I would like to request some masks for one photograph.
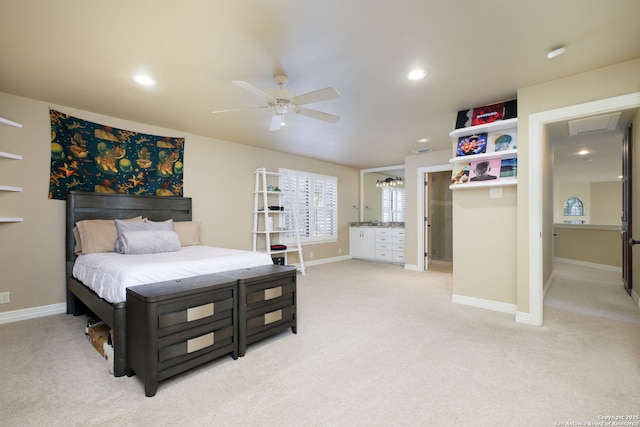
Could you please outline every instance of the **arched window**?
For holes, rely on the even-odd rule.
[[[584,207],[582,201],[576,197],[571,197],[564,203],[563,210],[563,216],[584,216]]]

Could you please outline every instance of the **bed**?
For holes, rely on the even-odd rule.
[[[157,254],[165,259],[155,268],[156,272],[142,281],[137,281],[117,273],[108,280],[122,283],[121,289],[110,295],[98,286],[91,290],[79,277],[91,277],[97,270],[102,275],[105,269],[90,256],[77,254],[77,225],[80,221],[143,218],[157,223],[172,220],[177,224],[192,221],[192,200],[187,197],[164,197],[72,192],[67,196],[66,242],[67,313],[77,315],[85,313],[85,306],[111,328],[113,344],[113,375],[118,376],[137,374],[144,378],[146,395],[154,396],[158,381],[222,354],[230,353],[234,358],[245,355],[246,344],[289,328],[296,333],[296,268],[273,265],[270,258],[250,258],[250,264],[243,266],[241,261],[225,262],[226,267],[216,267],[213,272],[206,269],[208,261],[196,261],[196,266],[178,276],[173,275],[174,268],[162,270],[160,266],[167,265],[171,254]],[[192,331],[203,330],[212,325],[217,326],[215,351],[201,350],[202,342],[211,339],[212,333],[188,340],[181,339]],[[144,259],[144,255],[124,255],[108,253],[95,258],[114,258],[117,264],[125,264],[134,258]],[[76,263],[84,258],[89,259],[89,273],[81,273]],[[232,257],[236,255],[234,250],[213,248]],[[164,342],[174,338],[182,341],[161,348]],[[163,363],[163,353],[172,356],[171,363]],[[194,316],[195,321],[186,326],[186,315]],[[176,307],[181,311],[168,313],[162,312]],[[182,247],[175,257],[190,250]],[[186,350],[193,343],[197,350]],[[212,307],[216,303],[215,315]],[[176,352],[184,354],[174,357]],[[193,351],[193,356],[185,354]]]

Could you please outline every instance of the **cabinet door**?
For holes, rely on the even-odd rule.
[[[350,228],[350,255],[352,258],[375,259],[375,230],[361,227]]]

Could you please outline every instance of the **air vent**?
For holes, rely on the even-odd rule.
[[[575,136],[593,132],[610,130],[609,131],[615,130],[621,115],[620,111],[615,113],[570,121],[568,123],[570,136]]]
[[[415,154],[419,154],[431,152],[433,150],[430,148],[421,148],[417,149],[410,151]]]

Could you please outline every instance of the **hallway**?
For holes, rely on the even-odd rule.
[[[620,321],[640,324],[640,309],[624,289],[622,283],[622,277],[620,272],[612,271],[560,262],[554,262],[554,277],[544,300],[544,308],[550,307]]]

